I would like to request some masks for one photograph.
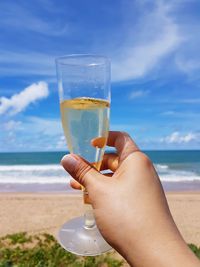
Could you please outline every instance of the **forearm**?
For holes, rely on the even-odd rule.
[[[153,247],[149,249],[148,248],[144,248],[139,251],[140,250],[136,250],[133,254],[134,248],[130,251],[130,248],[126,256],[127,259],[130,265],[136,267],[184,267],[200,267],[200,262],[196,257],[189,249],[185,243],[180,244],[175,241],[170,244],[166,244],[162,248],[159,244],[159,247]],[[151,244],[148,245],[151,246]]]
[[[155,225],[153,233],[145,233],[146,238],[144,237],[144,233],[138,234],[133,238],[129,233],[129,240],[120,252],[124,256],[131,266],[138,267],[186,267],[200,267],[200,262],[199,260],[188,247],[182,238],[176,226],[172,223],[167,230],[166,228],[160,229]]]

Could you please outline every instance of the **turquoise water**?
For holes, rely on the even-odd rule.
[[[69,183],[70,177],[63,169],[59,162],[65,153],[66,152],[33,152],[31,153],[0,153],[0,191],[27,191],[25,190],[32,191],[33,188],[37,188],[38,192],[42,188],[43,192],[47,189],[52,190],[55,188],[64,190],[65,186]],[[158,172],[162,182],[173,183],[191,183],[200,183],[200,151],[144,151],[152,160]]]
[[[21,152],[19,153],[0,153],[0,165],[30,165],[35,164],[33,165],[55,164],[59,164],[60,160],[66,153],[67,152]]]
[[[28,165],[35,164],[40,164],[38,165],[47,164],[58,164],[63,155],[64,155],[69,152],[21,152],[19,153],[0,153],[0,165],[26,164]],[[180,151],[144,151],[151,159],[154,163],[161,163],[165,164],[166,163],[173,164],[182,163],[180,164],[187,163],[200,163],[200,150],[182,150]]]

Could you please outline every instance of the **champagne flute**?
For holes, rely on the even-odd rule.
[[[110,96],[110,61],[106,57],[94,55],[70,55],[57,58],[56,64],[62,123],[65,136],[70,153],[78,154],[92,164],[99,171],[106,144],[109,128]],[[110,250],[111,248],[101,235],[96,225],[92,209],[87,191],[83,188],[83,192],[85,207],[85,212],[84,216],[72,219],[64,224],[59,231],[58,240],[62,247],[71,252],[78,255],[89,256],[93,256],[101,254]],[[92,142],[97,139],[98,147],[93,147]]]

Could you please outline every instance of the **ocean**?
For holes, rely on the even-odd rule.
[[[60,164],[59,165],[60,160],[65,153],[63,152],[38,152],[24,153],[0,153],[0,192],[74,192],[69,185],[70,176],[65,172]],[[152,160],[165,190],[200,190],[200,151],[193,151],[183,150],[181,151],[144,151]]]

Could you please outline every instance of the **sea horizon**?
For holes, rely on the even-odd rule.
[[[70,175],[64,170],[60,164],[60,161],[63,155],[70,152],[66,150],[67,151],[49,151],[35,152],[37,151],[29,152],[0,152],[0,192],[69,192],[73,193],[74,191],[69,187]],[[151,159],[159,175],[161,181],[165,189],[170,191],[179,190],[200,190],[200,150],[188,150],[143,150]],[[109,150],[105,152],[113,152],[113,150]]]
[[[47,150],[43,151],[37,150],[28,151],[30,150],[25,151],[26,150],[22,151],[0,151],[0,154],[6,153],[10,154],[15,153],[49,153],[53,152],[60,153],[66,152],[70,153],[69,150]],[[166,149],[162,149],[158,148],[160,149],[139,149],[143,152],[154,151],[200,151],[200,148],[195,149],[187,148],[172,149],[170,148],[171,149],[164,148]],[[114,150],[110,149],[106,150],[106,152],[109,152]]]

